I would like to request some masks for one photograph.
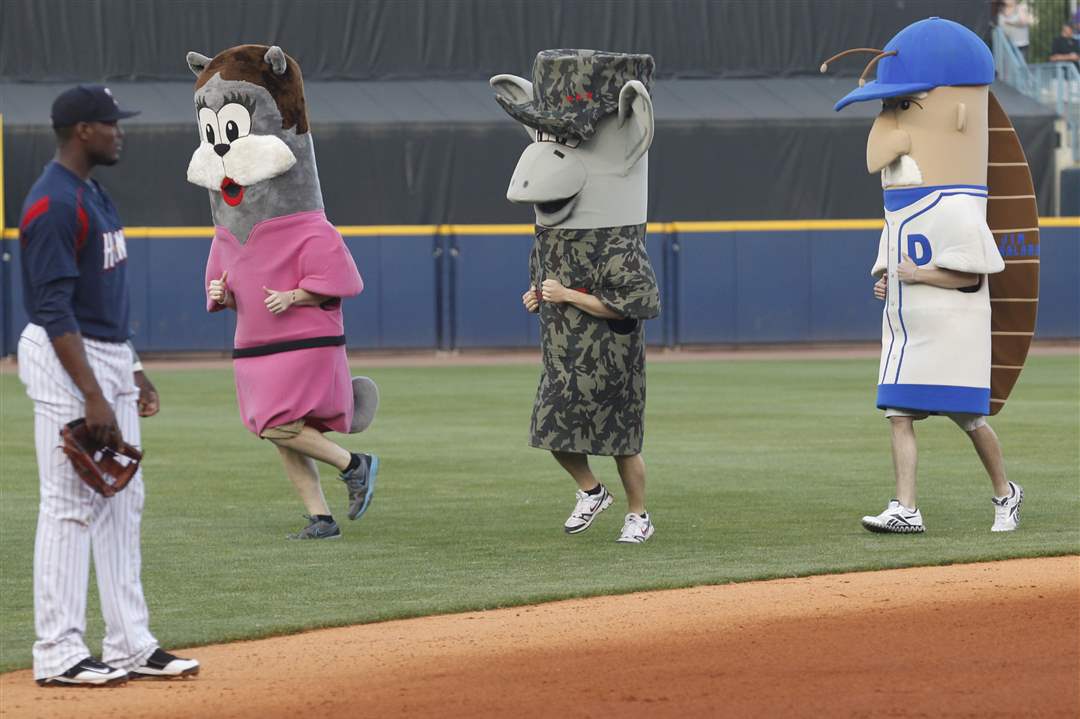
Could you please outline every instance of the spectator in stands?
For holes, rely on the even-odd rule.
[[[1051,48],[1051,53],[1049,57],[1049,61],[1054,62],[1072,62],[1080,71],[1080,42],[1074,36],[1074,32],[1073,28],[1070,24],[1066,23],[1062,25],[1060,36],[1054,39]]]
[[[1030,43],[1030,27],[1035,24],[1035,19],[1028,6],[1024,0],[1004,0],[1000,8],[997,18],[997,23],[1002,29],[1010,41],[1020,52],[1026,62],[1029,60],[1028,51]]]

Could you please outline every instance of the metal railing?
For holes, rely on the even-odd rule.
[[[1021,54],[1011,43],[1000,28],[994,27],[992,35],[992,47],[996,72],[998,79],[1014,87],[1025,95],[1040,103],[1054,108],[1056,114],[1064,119],[1073,161],[1080,164],[1080,72],[1072,62],[1052,62],[1028,65]]]
[[[1037,100],[1037,90],[1034,77],[1021,53],[1011,42],[1000,27],[994,27],[992,33],[992,50],[994,59],[996,75],[998,79],[1014,87],[1024,94]]]
[[[1065,119],[1067,132],[1074,162],[1080,164],[1080,71],[1072,61],[1036,64],[1031,66],[1041,102],[1054,105],[1056,113]]]

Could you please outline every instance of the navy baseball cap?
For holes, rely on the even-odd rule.
[[[884,52],[896,51],[895,55],[884,57],[877,64],[877,79],[853,91],[836,103],[834,108],[837,112],[851,103],[914,94],[942,86],[975,86],[992,84],[995,74],[993,56],[985,43],[973,31],[958,23],[936,17],[931,17],[908,26],[895,35],[884,48]]]
[[[56,128],[72,126],[79,122],[110,122],[138,115],[139,111],[124,110],[120,108],[110,89],[102,85],[82,84],[62,92],[54,101],[51,112],[52,126]]]

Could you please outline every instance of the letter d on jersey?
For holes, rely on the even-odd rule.
[[[910,234],[907,238],[907,254],[917,266],[922,266],[928,264],[932,257],[932,252],[930,242],[926,236],[918,234]]]

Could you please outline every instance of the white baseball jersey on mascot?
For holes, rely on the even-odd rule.
[[[984,415],[989,413],[991,342],[989,289],[984,276],[975,288],[952,290],[925,284],[902,284],[897,277],[897,266],[905,254],[919,267],[932,262],[934,267],[983,275],[1002,271],[1005,266],[986,222],[986,188],[982,186],[937,186],[886,191],[886,218],[872,275],[888,274],[887,294],[882,323],[882,351],[879,370],[878,407]]]

